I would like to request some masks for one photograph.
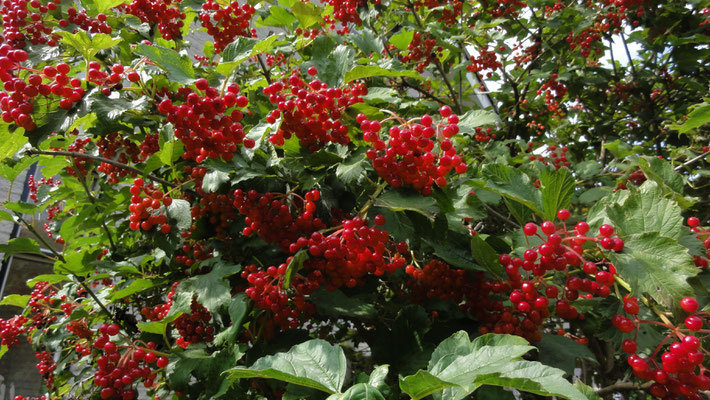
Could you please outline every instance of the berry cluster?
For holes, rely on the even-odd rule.
[[[486,10],[488,14],[495,18],[505,17],[508,16],[517,17],[521,8],[527,7],[527,3],[519,0],[496,0],[496,2],[491,4],[491,7]]]
[[[249,37],[250,36],[255,36],[255,30],[250,29],[250,21],[255,12],[255,8],[249,4],[245,4],[241,5],[237,2],[227,2],[224,7],[214,0],[209,0],[202,4],[202,12],[199,18],[203,27],[207,29],[207,33],[214,39],[215,53],[221,53],[228,44],[232,43],[237,36]]]
[[[307,148],[311,151],[316,151],[328,143],[332,142],[344,145],[350,143],[347,127],[341,121],[341,112],[346,108],[352,105],[363,101],[360,96],[367,95],[367,88],[361,84],[349,85],[342,89],[338,88],[329,88],[327,84],[315,79],[309,82],[304,81],[295,70],[288,79],[271,84],[264,89],[264,93],[269,96],[269,100],[279,106],[266,117],[267,122],[274,123],[279,117],[283,119],[279,130],[270,136],[269,140],[275,145],[280,146],[288,139],[295,135],[299,140],[301,147]],[[312,76],[318,73],[315,67],[309,67],[308,74]]]
[[[136,16],[144,23],[157,24],[158,29],[163,39],[171,40],[180,36],[186,14],[180,10],[180,0],[175,0],[175,3],[171,0],[133,0],[132,3],[121,6],[125,13]]]
[[[636,186],[642,185],[647,179],[643,171],[639,169],[633,171],[621,182],[619,182],[617,186],[614,190],[615,191],[628,189],[628,184],[630,183]]]
[[[462,157],[457,154],[451,138],[459,132],[458,116],[452,113],[450,107],[442,105],[440,112],[442,119],[435,125],[432,116],[426,115],[414,120],[406,121],[397,117],[387,118],[384,122],[393,119],[399,121],[401,125],[389,127],[389,134],[385,141],[379,136],[383,124],[379,121],[369,121],[364,114],[359,114],[356,119],[363,131],[364,140],[373,144],[373,148],[367,150],[367,156],[380,176],[394,187],[410,185],[425,195],[431,194],[433,184],[443,188],[447,183],[446,175],[453,169],[458,174],[466,173],[467,167]]]
[[[48,389],[51,389],[54,381],[54,377],[53,373],[56,368],[56,363],[54,362],[53,355],[46,351],[36,352],[35,357],[39,363],[35,364],[37,369],[42,376]]]
[[[6,346],[9,348],[20,343],[18,336],[26,333],[25,324],[30,320],[22,315],[16,315],[7,320],[0,319],[0,345]]]
[[[479,56],[470,56],[469,60],[471,64],[466,66],[466,69],[471,72],[476,73],[482,72],[488,70],[486,74],[486,78],[491,78],[494,71],[503,67],[502,63],[498,59],[494,50],[490,50],[486,47],[479,50]]]
[[[158,357],[154,351],[156,345],[152,342],[147,344],[147,348],[134,345],[122,346],[118,345],[120,329],[118,325],[112,324],[105,324],[98,328],[100,334],[93,343],[93,347],[101,354],[94,360],[98,368],[94,374],[94,384],[101,388],[100,393],[101,398],[105,400],[112,399],[131,400],[137,397],[137,390],[132,386],[136,382],[142,380],[145,387],[152,387],[157,375],[154,365],[159,369],[165,368],[169,363],[167,357],[163,356]],[[126,350],[123,354],[119,350]]]
[[[368,0],[327,0],[327,3],[333,7],[333,17],[344,25],[352,23],[358,26],[362,26],[362,22],[357,9],[366,5]],[[379,5],[379,0],[376,0],[372,2]]]
[[[439,299],[456,303],[462,312],[469,313],[483,317],[483,313],[478,313],[484,300],[481,296],[485,277],[484,273],[476,273],[472,276],[468,271],[452,268],[447,264],[438,260],[432,260],[421,268],[417,268],[411,264],[406,266],[405,271],[410,278],[406,285],[410,292],[411,301],[419,304],[427,299]]]
[[[544,92],[544,97],[547,109],[552,115],[560,118],[564,116],[564,113],[560,107],[559,102],[565,95],[567,92],[567,86],[557,80],[558,76],[558,73],[553,73],[547,82],[543,83],[536,93],[541,96]]]
[[[434,12],[438,21],[444,23],[445,26],[455,25],[460,18],[464,2],[460,0],[419,0],[414,4],[418,11],[420,10],[428,12]]]
[[[549,145],[544,151],[537,155],[531,154],[527,157],[529,161],[539,161],[546,165],[552,164],[556,169],[563,167],[569,167],[570,163],[567,158],[567,154],[569,150],[567,146]],[[529,142],[525,153],[532,153],[539,143]]]
[[[165,318],[168,314],[173,303],[173,298],[175,294],[176,289],[180,282],[176,282],[172,284],[172,285],[170,290],[167,295],[167,303],[158,305],[152,308],[146,306],[141,309],[141,315],[148,320],[155,321],[159,321]]]
[[[142,178],[136,178],[133,185],[129,188],[132,195],[129,210],[131,214],[129,218],[130,222],[129,227],[133,230],[138,230],[149,231],[155,226],[160,226],[160,233],[167,234],[171,231],[171,227],[168,223],[167,216],[158,212],[161,206],[169,207],[172,203],[172,198],[166,195],[159,189],[155,188],[152,182],[146,184]],[[145,193],[145,197],[140,196]]]
[[[193,298],[190,308],[192,312],[181,315],[173,322],[180,336],[176,341],[178,346],[185,348],[190,344],[201,342],[211,342],[214,338],[214,327],[209,325],[212,315],[206,308],[197,302],[196,298]]]
[[[136,145],[132,140],[117,133],[112,133],[98,139],[96,142],[99,152],[105,158],[112,159],[124,164],[144,162],[150,156],[160,150],[158,134],[148,134],[140,145]],[[108,182],[113,183],[118,183],[119,179],[128,175],[135,177],[135,173],[107,163],[101,163],[97,168],[98,171],[104,173],[108,178]]]
[[[710,312],[698,312],[698,303],[695,298],[687,297],[681,300],[680,305],[683,310],[690,314],[685,320],[685,328],[673,326],[665,317],[663,323],[652,321],[641,320],[638,316],[640,309],[637,298],[627,295],[624,299],[624,313],[629,314],[631,318],[618,314],[613,317],[612,324],[623,333],[635,333],[634,339],[625,339],[622,343],[622,350],[629,354],[627,361],[635,376],[642,380],[654,382],[647,390],[655,397],[667,399],[683,396],[687,399],[703,399],[699,392],[710,389],[710,377],[707,370],[701,363],[710,355],[701,345],[701,339],[693,334],[697,332],[709,332],[702,327]],[[650,356],[646,357],[637,354],[637,339],[639,326],[644,323],[652,323],[660,325],[671,331]],[[660,355],[660,364],[657,357],[669,339],[672,341],[667,350]]]
[[[305,297],[318,287],[317,279],[308,279],[298,275],[291,283],[291,293],[284,288],[284,278],[286,274],[288,265],[292,258],[290,257],[287,262],[276,267],[270,266],[264,270],[259,270],[256,265],[251,265],[245,268],[240,275],[249,282],[249,287],[245,289],[245,293],[253,300],[255,305],[261,309],[271,313],[268,320],[270,325],[278,327],[282,330],[293,329],[297,328],[302,320],[306,319],[315,312],[314,305],[306,301]],[[310,278],[319,278],[314,275]]]
[[[696,266],[702,269],[706,269],[708,267],[710,256],[710,227],[700,227],[700,220],[696,217],[689,217],[687,220],[687,225],[691,228],[691,232],[695,233],[697,238],[702,241],[703,245],[705,248],[705,257],[694,255],[694,261]]]
[[[247,106],[248,100],[246,96],[238,96],[239,88],[236,84],[229,85],[226,95],[220,97],[218,91],[210,86],[206,79],[197,79],[196,85],[197,89],[204,92],[204,97],[192,91],[186,97],[186,102],[180,105],[174,105],[170,99],[165,99],[159,104],[158,109],[161,113],[166,114],[168,121],[175,126],[175,136],[181,140],[185,147],[183,159],[191,159],[199,163],[209,158],[221,158],[226,161],[232,160],[238,145],[242,144],[249,149],[255,144],[252,139],[246,138],[241,122],[243,114],[240,110],[233,110],[230,115],[226,115],[226,110],[234,106],[242,108]]]
[[[112,32],[112,28],[107,24],[107,16],[104,14],[99,14],[94,18],[88,16],[86,10],[77,11],[75,7],[70,7],[67,11],[67,19],[58,20],[59,27],[67,27],[69,23],[76,25],[82,30],[93,33],[98,33],[109,34]]]
[[[417,31],[413,35],[413,39],[409,44],[406,52],[399,55],[400,60],[404,63],[416,63],[415,70],[422,73],[429,64],[437,61],[440,55],[443,50],[443,46],[438,46],[435,39],[431,38],[425,33],[421,33]]]
[[[196,192],[200,197],[199,202],[193,205],[191,210],[191,214],[193,221],[205,218],[208,223],[207,229],[214,229],[216,237],[220,239],[229,239],[231,236],[231,226],[236,219],[238,214],[233,205],[234,198],[226,194],[210,193],[206,193],[201,189],[201,185],[197,183]]]
[[[351,287],[364,283],[365,278],[369,275],[381,276],[387,273],[392,273],[405,266],[407,260],[401,255],[407,252],[408,246],[405,242],[395,243],[390,241],[389,233],[376,227],[384,224],[384,216],[378,215],[375,219],[375,226],[369,226],[368,220],[358,217],[343,221],[341,228],[327,236],[319,232],[312,233],[308,239],[300,238],[296,241],[294,251],[302,248],[307,249],[311,256],[304,264],[304,270],[309,271],[319,271],[325,279],[325,286],[327,290],[333,290],[343,286]]]
[[[245,216],[246,226],[242,232],[245,237],[255,234],[270,243],[276,243],[282,251],[289,253],[295,253],[301,246],[297,244],[300,237],[325,228],[325,224],[318,218],[313,216],[316,210],[316,203],[320,198],[320,192],[316,190],[306,193],[303,198],[294,193],[287,194],[271,193],[260,194],[254,190],[246,192],[238,188],[234,193],[234,200],[233,204],[238,210],[240,214]]]

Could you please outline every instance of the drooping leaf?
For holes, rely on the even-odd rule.
[[[488,164],[483,167],[481,174],[483,178],[475,179],[469,182],[475,186],[498,194],[506,198],[524,205],[534,212],[542,216],[542,197],[540,191],[533,186],[528,176],[518,169],[508,166],[500,164]]]
[[[382,394],[379,389],[369,384],[365,383],[358,383],[350,388],[342,394],[334,394],[328,397],[326,400],[385,400],[385,398]]]
[[[650,232],[624,236],[625,246],[621,253],[611,252],[607,256],[616,268],[619,274],[631,287],[631,292],[636,296],[640,296],[644,293],[648,294],[658,302],[670,308],[676,307],[684,296],[693,296],[693,291],[686,279],[698,274],[699,270],[694,263],[686,248],[678,244],[677,240],[662,236],[657,232]]]
[[[6,296],[0,301],[0,305],[14,306],[22,308],[26,307],[31,297],[32,296],[26,295],[15,294],[11,294]]]
[[[122,289],[116,291],[111,294],[110,298],[113,300],[121,299],[134,294],[150,288],[154,286],[155,284],[153,280],[143,279],[137,279],[132,282],[126,287]]]
[[[228,312],[230,319],[230,326],[215,336],[214,341],[215,345],[220,345],[224,343],[234,343],[241,328],[241,322],[246,315],[248,310],[248,301],[247,297],[244,293],[240,293],[233,297],[229,305]]]
[[[209,273],[196,276],[183,281],[175,292],[186,292],[196,295],[198,302],[204,306],[209,312],[214,312],[220,307],[229,302],[231,298],[230,284],[223,278],[241,271],[241,266],[217,263]]]
[[[583,359],[595,363],[597,362],[593,353],[585,346],[567,337],[553,334],[543,334],[541,341],[536,343],[539,350],[540,363],[560,369],[566,372],[568,376],[573,376],[577,359]]]
[[[656,232],[665,237],[679,239],[682,233],[683,221],[680,208],[673,200],[665,198],[659,185],[652,181],[647,181],[638,190],[634,190],[623,203],[611,204],[606,210],[606,214],[620,235],[629,235]]]
[[[475,128],[486,125],[491,125],[496,123],[500,120],[498,116],[494,111],[480,110],[471,110],[462,115],[458,124],[461,133],[468,134],[475,134]]]
[[[186,56],[182,56],[174,50],[162,46],[154,45],[140,44],[136,46],[135,52],[145,56],[162,69],[166,71],[169,79],[176,82],[187,84],[194,82],[195,74],[192,63]]]
[[[412,41],[414,35],[414,31],[410,30],[401,30],[395,34],[390,37],[389,42],[400,50],[407,50],[407,48]]]
[[[322,21],[321,14],[322,10],[313,3],[304,3],[299,1],[294,3],[291,7],[291,11],[296,18],[298,19],[302,28],[308,28],[317,23]]]
[[[376,316],[376,308],[371,304],[358,298],[348,297],[340,290],[329,291],[321,289],[315,291],[309,295],[309,300],[315,304],[317,312],[324,315],[334,317],[363,317],[367,318]]]
[[[558,169],[550,168],[546,168],[541,171],[540,178],[543,212],[545,220],[554,220],[556,215],[557,211],[563,208],[568,208],[575,188],[575,180],[568,168],[563,168]]]
[[[346,359],[343,351],[340,347],[319,339],[315,339],[292,347],[288,352],[273,355],[260,358],[249,368],[239,367],[228,370],[227,374],[232,378],[250,378],[254,377],[275,379],[320,390],[332,394],[339,392],[345,380],[346,366]]]
[[[479,265],[483,266],[488,272],[497,277],[502,278],[504,271],[498,260],[499,253],[487,242],[479,235],[475,235],[471,237],[471,242],[470,246],[472,255]]]
[[[414,71],[400,71],[390,70],[377,66],[355,66],[354,68],[346,73],[344,79],[346,83],[357,79],[361,79],[375,76],[396,77],[400,77],[400,76],[418,79],[422,79],[422,76]]]
[[[408,210],[417,212],[432,219],[438,208],[435,200],[431,197],[424,197],[417,194],[411,194],[395,190],[391,190],[385,192],[377,198],[374,205],[387,208],[393,211],[401,211]]]
[[[171,218],[176,219],[176,227],[180,230],[185,230],[189,228],[192,224],[192,219],[191,212],[190,203],[184,200],[180,199],[174,199],[171,204],[167,208],[167,215]]]
[[[362,175],[366,161],[366,156],[365,151],[358,151],[349,156],[346,160],[341,163],[339,163],[336,169],[336,176],[346,184],[350,184],[356,182]]]
[[[700,127],[710,122],[710,103],[704,102],[699,104],[695,105],[694,109],[688,114],[688,118],[681,124],[673,124],[668,127],[671,129],[677,130],[679,133],[683,134]]]
[[[6,244],[0,244],[0,253],[5,253],[4,257],[6,258],[14,254],[25,253],[33,253],[37,254],[42,253],[39,244],[33,239],[21,237],[12,239]]]

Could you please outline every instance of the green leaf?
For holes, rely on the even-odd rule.
[[[59,261],[54,264],[54,271],[57,273],[68,273],[80,276],[86,275],[94,270],[87,252],[76,251],[64,256],[65,262]]]
[[[563,168],[558,169],[550,168],[546,168],[541,171],[540,177],[543,212],[544,218],[551,221],[555,219],[557,211],[563,208],[568,208],[575,188],[575,180],[568,168]]]
[[[315,24],[322,21],[321,14],[322,10],[318,7],[311,3],[304,3],[299,1],[294,3],[291,7],[291,11],[293,14],[299,21],[302,28],[309,28]]]
[[[216,192],[222,184],[228,182],[230,178],[229,174],[225,172],[217,170],[213,170],[206,173],[203,179],[202,188],[206,193]]]
[[[228,312],[230,319],[230,325],[220,333],[215,336],[214,341],[215,345],[221,345],[225,343],[235,343],[238,334],[241,330],[242,320],[246,316],[248,309],[248,299],[245,293],[239,293],[233,297],[228,308]]]
[[[146,279],[137,279],[132,282],[126,287],[122,289],[118,290],[114,292],[110,295],[111,300],[116,300],[130,296],[134,294],[150,288],[154,286],[154,281]]]
[[[95,5],[98,13],[103,13],[113,8],[123,4],[127,4],[131,2],[130,0],[94,0]]]
[[[8,210],[14,211],[21,214],[29,214],[31,215],[38,211],[38,206],[33,204],[21,202],[8,202],[1,205]]]
[[[88,60],[101,50],[113,47],[122,41],[122,38],[115,38],[110,35],[101,33],[94,34],[91,38],[85,31],[80,30],[75,33],[60,30],[60,31],[55,32],[62,37],[62,42],[74,48]]]
[[[472,255],[478,264],[482,266],[490,273],[494,276],[502,279],[504,271],[498,260],[499,254],[488,242],[487,243],[481,235],[475,235],[471,237],[471,242],[470,246]]]
[[[39,254],[41,253],[39,244],[35,240],[28,238],[21,238],[23,237],[11,239],[7,244],[0,244],[0,253],[5,253],[4,256],[6,258],[13,254],[26,253],[32,253]]]
[[[522,360],[521,356],[533,349],[525,340],[517,336],[489,334],[481,336],[470,342],[467,332],[459,331],[441,343],[434,351],[426,371],[419,370],[416,374],[400,380],[400,389],[415,400],[433,394],[434,399],[458,400],[462,399],[482,385],[502,386],[547,396],[554,395],[575,400],[581,400],[585,397],[563,377],[564,371],[533,362]]]
[[[165,320],[161,320],[163,321],[142,322],[137,323],[138,329],[142,331],[155,334],[163,335],[165,334],[168,322]]]
[[[0,135],[3,139],[2,143],[0,143],[0,161],[11,157],[17,153],[28,141],[27,137],[24,134],[24,129],[20,128],[11,133],[8,129],[9,125],[4,123],[0,125]]]
[[[499,122],[499,117],[494,111],[480,110],[471,110],[462,115],[458,124],[461,133],[475,134],[475,128],[485,125],[492,125]]]
[[[174,199],[172,203],[167,208],[167,215],[171,218],[176,220],[176,227],[180,230],[185,230],[191,227],[192,223],[192,220],[190,203],[184,200],[180,199]]]
[[[372,386],[379,389],[387,388],[387,385],[385,381],[389,371],[389,365],[385,364],[386,365],[381,365],[375,368],[372,373],[371,373],[367,383]]]
[[[389,43],[393,44],[397,49],[402,50],[406,50],[413,39],[414,31],[400,30],[399,32],[391,36],[389,40]]]
[[[231,298],[231,288],[228,282],[223,278],[226,276],[232,275],[240,271],[241,267],[236,265],[220,264],[216,264],[209,273],[202,275],[195,276],[184,281],[178,286],[177,292],[189,293],[197,296],[197,301],[211,312],[216,312],[221,306],[230,302]]]
[[[352,154],[344,161],[338,164],[336,171],[336,175],[343,183],[348,184],[354,183],[360,179],[364,171],[364,167],[366,164],[366,154],[363,148]]]
[[[30,295],[11,294],[6,296],[0,301],[0,305],[5,305],[18,307],[22,308],[26,307],[31,297]]]
[[[628,282],[631,288],[631,293],[637,296],[647,293],[658,302],[670,308],[676,307],[684,296],[693,296],[693,291],[686,279],[697,275],[700,271],[695,265],[692,258],[688,253],[688,249],[678,244],[677,240],[660,236],[658,232],[639,233],[624,237],[625,245],[622,253],[610,252],[608,257],[615,267],[621,278]]]
[[[588,400],[603,400],[597,394],[595,390],[589,386],[585,384],[580,380],[577,380],[574,384],[575,388],[581,392],[586,398]]]
[[[705,102],[695,105],[692,111],[688,113],[687,119],[681,124],[673,124],[668,127],[671,129],[677,130],[680,134],[683,134],[700,127],[710,122],[710,103]]]
[[[567,337],[553,334],[543,334],[541,341],[536,343],[539,351],[539,359],[543,364],[564,370],[571,377],[574,373],[577,359],[583,359],[597,364],[595,356],[587,347]]]
[[[589,205],[594,204],[600,199],[609,194],[612,193],[613,189],[607,186],[603,186],[601,187],[594,187],[584,192],[579,196],[578,201],[583,204]]]
[[[186,56],[182,56],[174,50],[156,45],[138,44],[135,49],[135,53],[145,56],[162,69],[166,71],[169,79],[176,82],[186,84],[192,83],[195,79],[195,75],[192,63]]]
[[[320,390],[331,394],[338,393],[344,383],[346,370],[346,360],[343,350],[337,345],[333,345],[323,340],[315,339],[292,347],[288,352],[273,355],[260,358],[249,368],[237,367],[226,371],[231,378],[254,378],[252,377],[275,379]]]
[[[9,349],[7,345],[1,345],[0,348],[0,360],[8,350]]]
[[[385,400],[385,398],[379,390],[371,385],[366,383],[358,383],[348,389],[345,393],[339,394],[334,394],[328,397],[326,400]]]
[[[683,196],[684,186],[684,182],[683,178],[673,167],[668,161],[654,157],[639,157],[638,162],[639,167],[648,179],[656,182],[665,194],[672,194],[674,198],[682,208],[686,209],[692,206],[696,202],[690,200]]]
[[[396,77],[402,76],[419,79],[424,79],[421,75],[415,71],[402,71],[390,70],[377,66],[370,65],[366,66],[359,65],[354,67],[354,68],[346,73],[344,79],[345,83],[358,79],[362,79],[375,76]]]
[[[678,239],[682,236],[683,220],[680,209],[675,202],[663,197],[662,189],[653,181],[646,181],[639,189],[633,190],[623,203],[612,204],[606,208],[606,214],[621,236],[653,232],[657,232],[661,236]]]
[[[324,289],[319,289],[309,295],[309,300],[314,303],[318,314],[334,317],[339,317],[370,318],[375,316],[377,312],[374,306],[370,303],[357,298],[346,296],[342,291],[338,290],[328,291]]]
[[[305,261],[309,259],[309,254],[307,249],[301,249],[293,256],[287,267],[283,282],[283,287],[287,289],[290,287],[291,280],[296,273],[301,270]]]
[[[534,212],[542,216],[542,197],[540,191],[533,186],[528,176],[518,169],[506,165],[498,164],[488,164],[483,167],[481,175],[487,179],[475,179],[470,182],[475,186],[498,194],[506,198],[524,205]]]
[[[27,286],[32,288],[39,282],[47,282],[50,284],[52,284],[70,280],[66,275],[60,274],[41,274],[27,281]]]
[[[402,191],[390,190],[379,196],[375,201],[374,205],[392,210],[393,211],[406,211],[404,210],[414,211],[423,215],[433,220],[433,216],[438,212],[438,207],[434,198],[430,197],[424,197],[418,194],[411,193],[406,193]]]

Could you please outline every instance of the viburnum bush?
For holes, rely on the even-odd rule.
[[[53,264],[53,272],[32,278],[25,293],[6,293],[0,305],[0,357],[10,357],[19,345],[33,348],[43,392],[24,394],[49,399],[417,399],[624,398],[701,399],[710,394],[710,189],[710,140],[709,1],[555,1],[363,0],[336,1],[66,0],[3,0],[0,42],[0,178],[29,188],[26,202],[4,197],[0,219],[24,226],[23,235],[0,245],[4,257],[31,252]]]

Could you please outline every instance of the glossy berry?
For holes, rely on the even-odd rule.
[[[680,305],[683,310],[691,314],[696,312],[699,306],[699,305],[696,299],[691,297],[686,297],[681,300],[681,301]]]

